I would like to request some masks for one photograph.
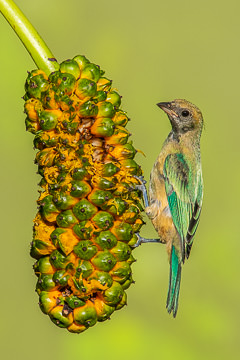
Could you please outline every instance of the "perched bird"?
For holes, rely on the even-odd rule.
[[[193,238],[197,228],[202,205],[203,189],[200,149],[200,140],[203,124],[203,118],[201,112],[196,106],[185,100],[179,99],[170,102],[164,102],[156,104],[166,112],[171,123],[172,129],[164,143],[161,151],[155,163],[151,172],[149,190],[149,203],[143,178],[139,178],[141,184],[137,186],[143,193],[145,205],[145,211],[152,222],[160,238],[161,239],[144,239],[138,233],[138,241],[137,245],[147,242],[159,242],[166,244],[170,265],[170,273],[169,286],[167,300],[167,310],[175,317],[177,313],[179,293],[181,277],[181,268],[186,258],[189,257],[193,241]]]

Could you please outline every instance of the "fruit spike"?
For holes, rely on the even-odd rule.
[[[136,235],[143,223],[141,216],[140,194],[138,190],[133,190],[137,181],[133,175],[141,175],[141,169],[133,159],[136,152],[132,144],[128,142],[129,133],[125,127],[128,121],[126,113],[120,109],[121,98],[117,92],[111,88],[111,81],[103,76],[103,71],[83,56],[77,56],[73,59],[64,61],[60,66],[60,70],[52,73],[48,77],[41,69],[30,72],[26,81],[25,107],[27,130],[35,134],[34,145],[37,150],[36,161],[41,178],[40,185],[42,189],[38,200],[39,210],[34,221],[34,234],[31,246],[31,256],[38,260],[33,267],[38,278],[36,289],[40,299],[40,308],[57,326],[66,328],[71,332],[80,333],[100,321],[106,321],[114,311],[126,305],[126,289],[133,283],[131,265],[134,261],[132,254],[133,247],[137,240]]]

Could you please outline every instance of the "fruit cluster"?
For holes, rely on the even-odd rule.
[[[37,260],[33,268],[38,278],[36,289],[40,299],[40,308],[57,325],[75,333],[80,333],[97,322],[107,320],[113,312],[123,307],[126,303],[126,289],[133,283],[131,265],[134,261],[132,254],[133,247],[137,240],[136,235],[143,223],[141,216],[140,194],[133,186],[139,182],[133,175],[141,175],[141,169],[133,159],[136,153],[132,143],[128,141],[129,133],[125,127],[129,119],[120,108],[121,98],[117,92],[111,88],[111,81],[105,77],[102,70],[83,56],[62,62],[59,70],[47,76],[42,70],[31,71],[26,81],[25,108],[27,130],[35,134],[34,145],[37,150],[36,161],[41,179],[41,189],[38,201],[39,210],[34,221],[34,235],[31,247],[31,256]]]

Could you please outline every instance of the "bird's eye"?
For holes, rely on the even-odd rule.
[[[189,111],[187,110],[183,110],[181,114],[184,118],[185,117],[189,116]]]

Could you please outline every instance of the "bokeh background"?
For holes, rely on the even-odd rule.
[[[219,1],[215,0],[150,0],[143,2],[136,0],[70,0],[66,1],[52,0],[16,0],[18,5],[32,22],[48,44],[59,62],[81,53],[100,66],[123,96],[122,106],[133,120],[128,124],[135,147],[142,150],[146,157],[139,153],[136,158],[142,165],[146,179],[149,179],[150,170],[170,129],[170,125],[166,116],[155,104],[160,101],[168,101],[177,98],[186,98],[200,107],[205,117],[205,127],[202,137],[202,157],[205,189],[203,210],[191,257],[184,266],[178,315],[175,320],[167,314],[165,307],[168,283],[169,267],[164,246],[156,244],[146,244],[135,250],[134,254],[138,261],[133,266],[135,284],[128,289],[128,306],[113,314],[111,321],[99,324],[79,335],[71,334],[55,326],[39,309],[37,296],[34,291],[36,280],[32,270],[33,259],[29,258],[29,246],[32,236],[32,221],[36,212],[37,184],[39,180],[34,163],[33,136],[25,131],[22,97],[27,70],[36,68],[30,57],[4,18],[0,16],[0,181],[1,203],[0,207],[1,233],[0,257],[1,277],[0,337],[2,358],[24,360],[55,359],[116,359],[176,359],[180,360],[217,359],[234,359],[239,357],[240,313],[239,255],[240,251],[239,209],[240,193],[240,157],[239,142],[240,120],[239,108],[240,98],[240,4],[238,0]],[[148,221],[141,234],[147,237],[155,237],[155,232]]]

